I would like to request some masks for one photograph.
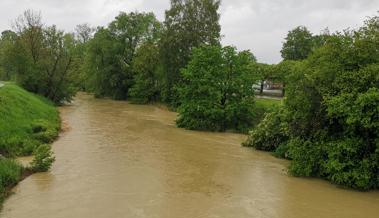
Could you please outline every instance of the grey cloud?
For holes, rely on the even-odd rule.
[[[312,32],[317,33],[328,26],[331,31],[342,30],[349,27],[359,27],[365,18],[376,14],[379,9],[379,0],[373,0],[224,0],[220,11],[223,39],[223,43],[235,45],[241,50],[250,49],[258,58],[260,62],[275,63],[280,61],[280,51],[282,43],[288,31],[296,26],[303,25],[308,27]],[[55,24],[66,31],[72,31],[78,23],[89,23],[94,26],[107,24],[121,11],[153,11],[160,20],[164,20],[164,12],[169,6],[169,0],[0,0],[0,30],[10,29],[10,22],[27,9],[40,10],[47,25]]]

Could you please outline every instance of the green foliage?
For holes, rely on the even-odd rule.
[[[313,48],[313,38],[312,34],[306,27],[300,26],[289,32],[285,40],[286,40],[281,51],[283,59],[288,60],[301,60],[306,59],[312,50]]]
[[[272,155],[278,158],[287,159],[291,159],[289,152],[289,148],[288,143],[287,141],[283,142],[280,142],[282,143],[278,146],[277,147],[272,154],[274,154]]]
[[[1,187],[8,187],[12,185],[15,185],[19,180],[21,176],[22,170],[22,166],[14,160],[12,159],[0,158],[0,183]]]
[[[230,129],[241,131],[245,131],[252,125],[252,121],[254,117],[254,92],[252,86],[255,82],[255,78],[251,56],[250,52],[243,52],[237,53],[234,47],[206,46],[194,50],[192,60],[182,72],[183,84],[180,88],[180,97],[182,104],[178,110],[180,115],[176,123],[179,127],[196,130],[201,130],[224,131]]]
[[[162,90],[163,100],[175,108],[180,105],[179,95],[176,88],[182,81],[180,70],[185,67],[188,63],[192,54],[193,49],[203,45],[219,45],[221,36],[220,34],[221,28],[219,21],[220,16],[218,12],[220,1],[216,0],[191,0],[187,1],[177,0],[171,0],[171,8],[166,11],[166,18],[164,22],[164,31],[163,31],[160,43],[160,57],[164,75],[164,89]]]
[[[330,34],[328,29],[324,30],[322,34],[318,35],[313,35],[305,26],[300,26],[290,31],[285,39],[286,40],[283,44],[283,47],[281,51],[282,56],[284,60],[294,60],[292,61],[302,60],[306,59],[312,52],[318,48],[323,46],[329,38]]]
[[[22,171],[23,170],[21,165],[14,160],[10,159],[2,158],[0,158],[0,201],[1,203],[4,199],[6,195],[6,189],[18,183],[21,177]]]
[[[358,189],[365,190],[379,187],[378,180],[378,165],[379,161],[378,156],[378,149],[376,148],[372,149],[364,139],[358,138],[345,138],[338,141],[329,142],[327,151],[328,159],[324,164],[325,172],[329,179],[335,184],[349,186]]]
[[[303,140],[299,138],[293,138],[287,143],[288,149],[289,157],[293,159],[289,168],[290,173],[295,176],[323,176],[323,170],[322,165],[326,158],[324,150],[324,145],[322,142],[316,141],[307,140]]]
[[[97,96],[108,96],[117,99],[127,99],[130,89],[134,85],[133,75],[134,77],[133,62],[139,46],[145,43],[154,43],[159,39],[160,29],[160,23],[152,13],[143,13],[133,12],[131,13],[121,13],[116,17],[114,21],[109,24],[108,28],[99,28],[95,34],[94,38],[89,43],[88,53],[86,59],[87,72],[90,83],[90,90],[94,92]],[[151,56],[152,54],[143,54]]]
[[[289,138],[288,133],[288,127],[286,121],[285,113],[283,108],[276,108],[273,112],[267,113],[262,121],[251,131],[247,140],[242,144],[245,146],[253,147],[259,150],[270,151],[275,151],[281,143],[285,143]]]
[[[2,32],[0,40],[0,80],[6,81],[12,79],[15,75],[14,67],[12,66],[11,61],[11,57],[14,55],[10,55],[13,51],[12,52],[17,36],[17,34],[12,31],[8,30]]]
[[[46,27],[42,24],[40,15],[34,12],[28,10],[14,22],[17,32],[16,36],[12,38],[12,46],[7,49],[3,55],[7,57],[8,64],[12,67],[5,67],[4,70],[14,74],[14,79],[23,87],[29,91],[42,95],[57,103],[61,103],[66,101],[70,101],[75,92],[71,82],[70,68],[72,63],[71,45],[72,41],[69,35],[65,35],[63,31],[57,30],[56,26]]]
[[[288,73],[285,79],[287,82],[284,109],[286,113],[285,119],[280,120],[280,115],[271,116],[271,123],[266,118],[251,134],[247,144],[263,150],[275,151],[276,155],[292,159],[289,171],[296,176],[315,176],[325,178],[336,184],[362,190],[374,189],[379,187],[379,161],[378,157],[379,117],[379,17],[373,17],[368,20],[363,27],[357,30],[329,35],[322,40],[321,47],[313,51],[305,61],[291,63],[289,68],[285,67]],[[286,135],[289,137],[270,143],[270,136],[274,136]],[[265,127],[266,123],[271,124],[269,129]],[[282,129],[277,126],[287,126]],[[276,131],[271,133],[267,129]],[[306,45],[304,49],[309,49]]]
[[[161,76],[159,66],[159,52],[158,48],[155,44],[151,43],[145,43],[137,50],[136,55],[134,59],[132,64],[134,73],[134,84],[130,91],[130,96],[133,102],[145,104],[150,102],[154,102],[159,100],[160,96],[161,86]]]
[[[268,113],[276,111],[276,109],[282,105],[282,100],[274,99],[256,98],[255,101],[255,116],[253,122],[253,124],[254,126],[259,124],[264,118],[267,112]]]
[[[31,164],[31,167],[33,171],[38,172],[45,172],[49,170],[52,164],[55,160],[55,156],[54,158],[53,153],[51,150],[51,146],[46,144],[43,144],[39,146],[38,147],[34,152],[34,158]]]
[[[66,34],[67,41],[69,41],[68,46],[69,50],[71,51],[72,59],[71,65],[69,71],[70,76],[71,74],[71,82],[77,90],[85,91],[89,90],[89,81],[88,79],[89,75],[87,74],[88,66],[84,63],[86,63],[86,58],[88,51],[89,43],[93,36],[92,35],[95,29],[91,27],[87,24],[79,24],[75,29],[75,33],[71,34]]]
[[[26,155],[31,154],[35,147],[43,143],[50,142],[57,137],[60,126],[60,122],[57,110],[50,101],[30,93],[12,84],[5,84],[5,86],[0,88],[0,153],[7,156]]]

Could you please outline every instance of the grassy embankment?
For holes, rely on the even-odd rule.
[[[58,111],[51,102],[37,95],[30,93],[11,83],[6,83],[4,87],[0,87],[0,173],[0,203],[8,193],[10,188],[15,185],[27,175],[34,171],[31,169],[27,169],[11,158],[19,156],[31,155],[40,145],[51,143],[58,135],[60,127],[60,121]]]

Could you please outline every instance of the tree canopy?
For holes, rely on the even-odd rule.
[[[281,156],[293,159],[290,168],[291,173],[298,176],[317,176],[325,178],[336,184],[363,190],[379,188],[379,151],[378,147],[379,131],[379,51],[379,17],[373,17],[366,21],[365,25],[357,30],[352,30],[330,35],[322,46],[311,53],[308,58],[301,62],[296,62],[288,68],[286,96],[283,108],[277,112],[267,115],[266,119],[254,130],[246,144],[265,150],[277,150]],[[270,128],[279,124],[281,128]]]
[[[224,131],[230,129],[245,131],[251,126],[254,115],[254,93],[252,85],[256,82],[257,77],[254,73],[254,61],[251,57],[250,52],[237,52],[235,48],[231,47],[209,46],[205,46],[194,50],[191,60],[185,69],[182,70],[183,84],[180,89],[180,98],[182,103],[178,110],[179,112],[179,117],[177,121],[178,126],[190,129],[203,130]]]
[[[90,89],[98,96],[108,96],[117,99],[127,99],[130,89],[133,84],[133,61],[138,47],[145,43],[149,42],[153,43],[158,40],[160,29],[160,24],[152,13],[145,13],[134,12],[130,13],[120,13],[108,26],[108,28],[99,28],[95,34],[94,39],[90,42],[87,61],[88,73],[91,83]]]
[[[1,42],[4,46],[2,50],[1,61],[2,69],[7,72],[6,76],[8,79],[13,78],[21,85],[28,90],[42,95],[49,98],[56,103],[60,103],[64,101],[70,101],[74,93],[74,87],[71,82],[71,73],[70,69],[73,62],[72,56],[73,40],[71,35],[59,30],[54,26],[47,27],[43,25],[41,15],[33,11],[28,10],[16,20],[14,24],[16,32],[9,31],[4,34]]]
[[[181,77],[180,70],[185,67],[190,59],[193,49],[202,45],[219,45],[221,36],[220,34],[221,28],[219,22],[220,16],[218,12],[220,1],[216,0],[190,0],[186,1],[180,0],[171,0],[171,8],[166,11],[166,17],[164,23],[164,30],[162,34],[162,38],[160,44],[160,54],[162,66],[164,74],[164,82],[163,99],[174,107],[178,107],[179,103],[178,94],[175,88],[181,81]]]

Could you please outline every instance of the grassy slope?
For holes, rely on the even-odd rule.
[[[43,98],[28,92],[17,86],[11,83],[7,83],[4,87],[0,87],[0,154],[7,157],[31,154],[35,148],[42,144],[51,142],[57,137],[60,125],[59,115],[58,112],[52,103]],[[0,204],[9,192],[10,188],[15,185],[30,172],[14,160],[9,158],[0,157]]]
[[[36,95],[32,94],[13,84],[9,83],[0,88],[0,154],[7,156],[29,155],[38,145],[50,142],[57,136],[60,125],[58,112],[52,103],[45,99]]]

